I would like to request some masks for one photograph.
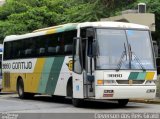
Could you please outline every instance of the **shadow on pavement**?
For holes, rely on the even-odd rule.
[[[118,102],[114,101],[114,102],[107,101],[105,102],[91,101],[85,101],[83,105],[84,105],[83,108],[92,109],[112,109],[123,108],[127,109],[125,108],[140,108],[142,107],[135,106],[131,106],[119,107]]]
[[[16,93],[6,92],[0,92],[0,95],[9,95],[14,94]]]
[[[105,101],[107,102],[92,101],[84,101],[83,105],[79,108],[86,109],[97,109],[101,110],[102,109],[113,109],[122,108],[127,109],[131,108],[129,109],[138,108],[144,108],[141,106],[133,106],[135,105],[123,107],[119,107],[118,103],[116,101],[112,102],[108,101],[110,102]],[[37,101],[51,103],[66,104],[72,105],[72,101],[71,99],[67,99],[63,97],[56,96],[50,97],[52,96],[36,96],[30,99],[24,99],[27,100]],[[21,100],[18,97],[11,97],[14,98]],[[135,103],[133,102],[128,102],[131,103]]]

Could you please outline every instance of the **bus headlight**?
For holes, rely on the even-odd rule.
[[[113,85],[117,84],[115,80],[97,80],[97,84],[100,85]]]
[[[114,80],[104,80],[104,85],[115,85],[116,83],[116,81]]]
[[[148,93],[155,93],[155,89],[149,89],[145,92]]]

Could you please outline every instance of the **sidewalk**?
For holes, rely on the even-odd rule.
[[[145,103],[151,103],[156,104],[160,104],[160,98],[156,98],[154,99],[131,99],[128,101],[132,102]]]

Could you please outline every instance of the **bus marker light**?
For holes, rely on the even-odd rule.
[[[97,80],[97,84],[101,84],[99,85],[103,84],[103,80]]]

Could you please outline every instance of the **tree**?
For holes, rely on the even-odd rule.
[[[135,7],[140,2],[146,2],[148,11],[156,14],[156,25],[157,30],[156,34],[159,34],[160,28],[160,8],[160,4],[159,0],[7,0],[6,4],[4,6],[0,7],[0,37],[1,41],[3,40],[6,35],[17,34],[21,34],[31,32],[36,29],[42,28],[50,26],[72,22],[79,22],[94,21],[98,21],[102,18],[104,18],[112,16],[117,15],[123,10]],[[160,37],[159,35],[156,36]]]

